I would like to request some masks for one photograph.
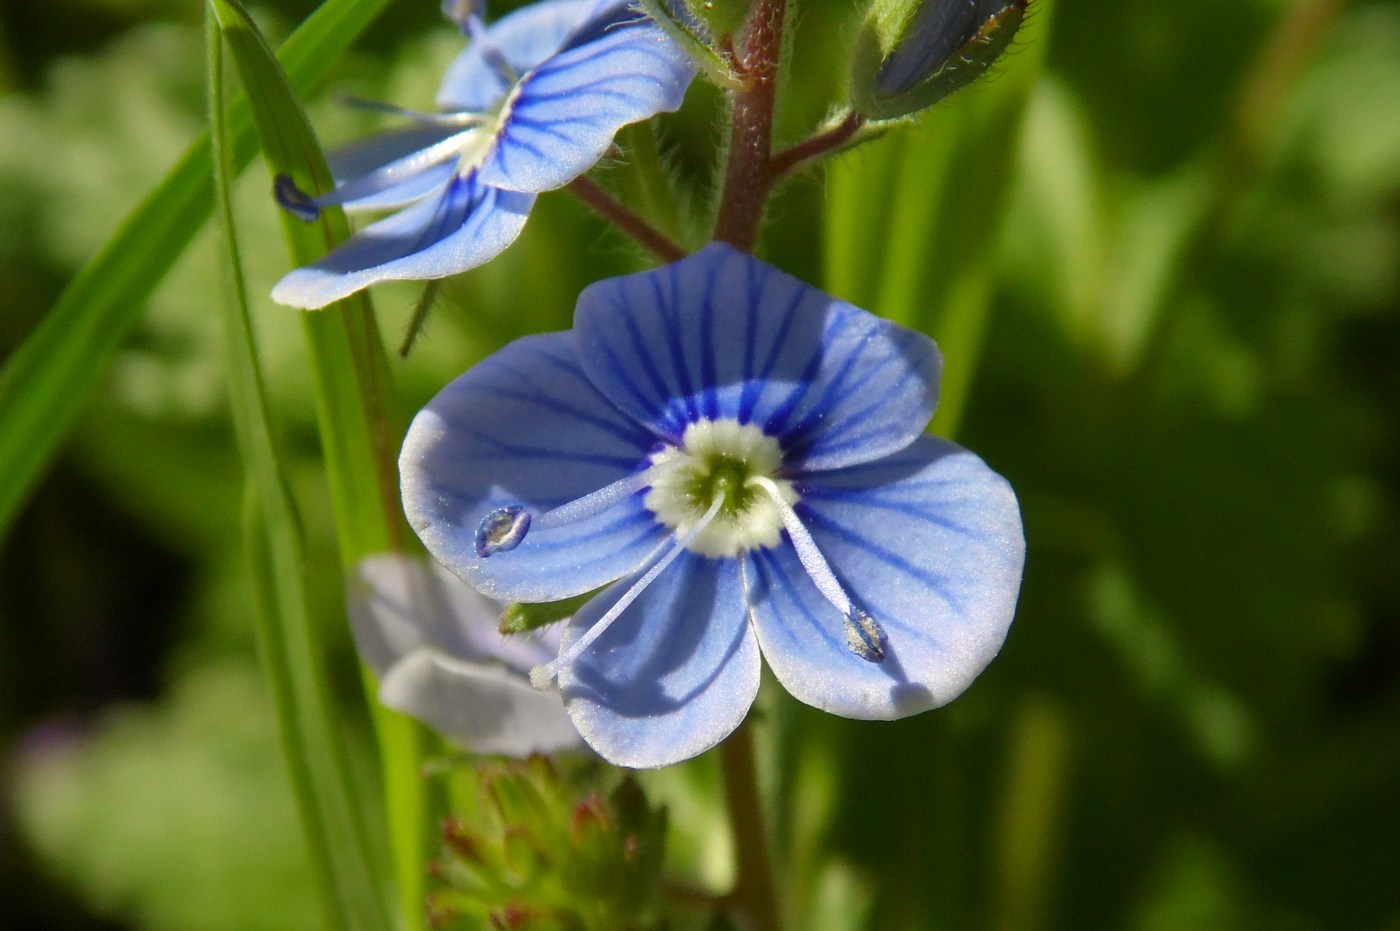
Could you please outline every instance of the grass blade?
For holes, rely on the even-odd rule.
[[[262,382],[229,196],[229,142],[225,131],[221,32],[211,14],[208,39],[211,125],[216,197],[226,250],[229,288],[223,316],[230,360],[231,406],[248,485],[246,537],[252,556],[258,639],[279,719],[279,731],[302,814],[315,873],[320,877],[332,927],[347,929],[381,929],[389,927],[371,842],[358,805],[358,796],[330,697],[306,587],[307,569],[300,523],[280,465],[279,449]]]

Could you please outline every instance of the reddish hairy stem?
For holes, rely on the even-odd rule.
[[[802,167],[804,163],[841,146],[855,135],[864,124],[864,117],[853,111],[840,123],[772,156],[770,168],[773,179],[777,180]]]
[[[746,251],[752,251],[769,194],[775,178],[771,162],[772,126],[787,0],[754,0],[742,36],[733,53],[734,67],[742,86],[732,94],[730,150],[714,238]]]
[[[602,217],[616,225],[663,261],[668,263],[680,260],[687,255],[685,250],[619,202],[615,200],[596,184],[581,175],[568,185],[568,189]]]

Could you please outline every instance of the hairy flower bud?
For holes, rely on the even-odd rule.
[[[857,41],[853,65],[853,92],[855,108],[869,120],[895,119],[923,110],[979,78],[1009,45],[1025,17],[1029,0],[877,0],[867,18]]]

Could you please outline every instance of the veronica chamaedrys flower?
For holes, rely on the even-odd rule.
[[[479,590],[499,600],[552,601],[605,587],[568,621],[558,657],[531,672],[537,686],[557,678],[570,716],[592,748],[619,765],[654,768],[691,757],[716,744],[742,722],[758,690],[761,652],[777,678],[798,699],[839,716],[896,719],[943,704],[958,695],[999,651],[1012,618],[1023,567],[1024,541],[1017,502],[1008,484],[968,450],[924,433],[935,406],[941,359],[931,339],[842,302],[726,245],[716,244],[670,266],[593,284],[579,297],[573,330],[518,339],[463,374],[425,407],[411,425],[400,459],[404,504],[411,523],[432,554]]]
[[[347,602],[353,637],[361,659],[380,677],[379,696],[382,704],[421,720],[449,739],[477,753],[522,756],[583,747],[581,739],[567,716],[559,695],[533,689],[527,671],[558,653],[558,628],[507,637],[496,630],[503,606],[481,595],[439,565],[399,554],[382,554],[361,559],[347,585]]]
[[[352,209],[402,209],[364,229],[316,263],[290,272],[272,290],[275,301],[297,307],[318,308],[377,282],[393,279],[432,279],[460,273],[494,258],[520,234],[537,193],[563,187],[602,158],[620,127],[679,107],[696,69],[683,51],[627,0],[550,0],[520,9],[487,28],[471,13],[463,20],[471,45],[451,64],[437,98],[440,114],[410,114],[412,125],[349,148],[331,160],[338,187],[313,199],[280,178],[277,193],[282,206],[309,221],[333,203]]]

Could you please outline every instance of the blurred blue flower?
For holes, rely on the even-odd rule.
[[[347,607],[357,652],[379,679],[380,703],[422,721],[449,739],[477,753],[519,756],[582,748],[581,739],[566,714],[559,695],[532,689],[527,672],[559,652],[559,634],[546,630],[506,637],[496,627],[505,606],[487,599],[440,566],[403,555],[385,554],[361,559],[347,585]]]
[[[450,67],[438,95],[439,114],[411,114],[409,127],[373,138],[331,156],[332,170],[339,182],[334,190],[313,199],[284,178],[279,178],[276,192],[282,207],[310,221],[327,205],[340,205],[348,209],[402,209],[364,229],[316,263],[290,272],[272,290],[275,301],[304,309],[320,307],[382,280],[441,278],[478,266],[501,252],[520,233],[537,193],[564,186],[600,160],[620,127],[679,107],[695,69],[685,53],[627,0],[550,0],[520,9],[487,28],[469,9],[462,20],[472,42]]]
[[[853,719],[893,719],[941,705],[958,695],[998,652],[1012,619],[1023,566],[1024,542],[1017,503],[1010,486],[973,454],[923,432],[934,410],[941,360],[932,340],[831,297],[739,251],[718,243],[665,268],[593,284],[578,300],[574,330],[519,339],[460,376],[422,410],[410,428],[400,462],[406,513],[431,553],[484,594],[508,601],[551,601],[605,587],[567,623],[559,656],[531,673],[538,686],[557,678],[576,728],[601,755],[619,765],[654,768],[694,756],[722,740],[743,720],[758,690],[761,652],[776,676],[798,700]]]

